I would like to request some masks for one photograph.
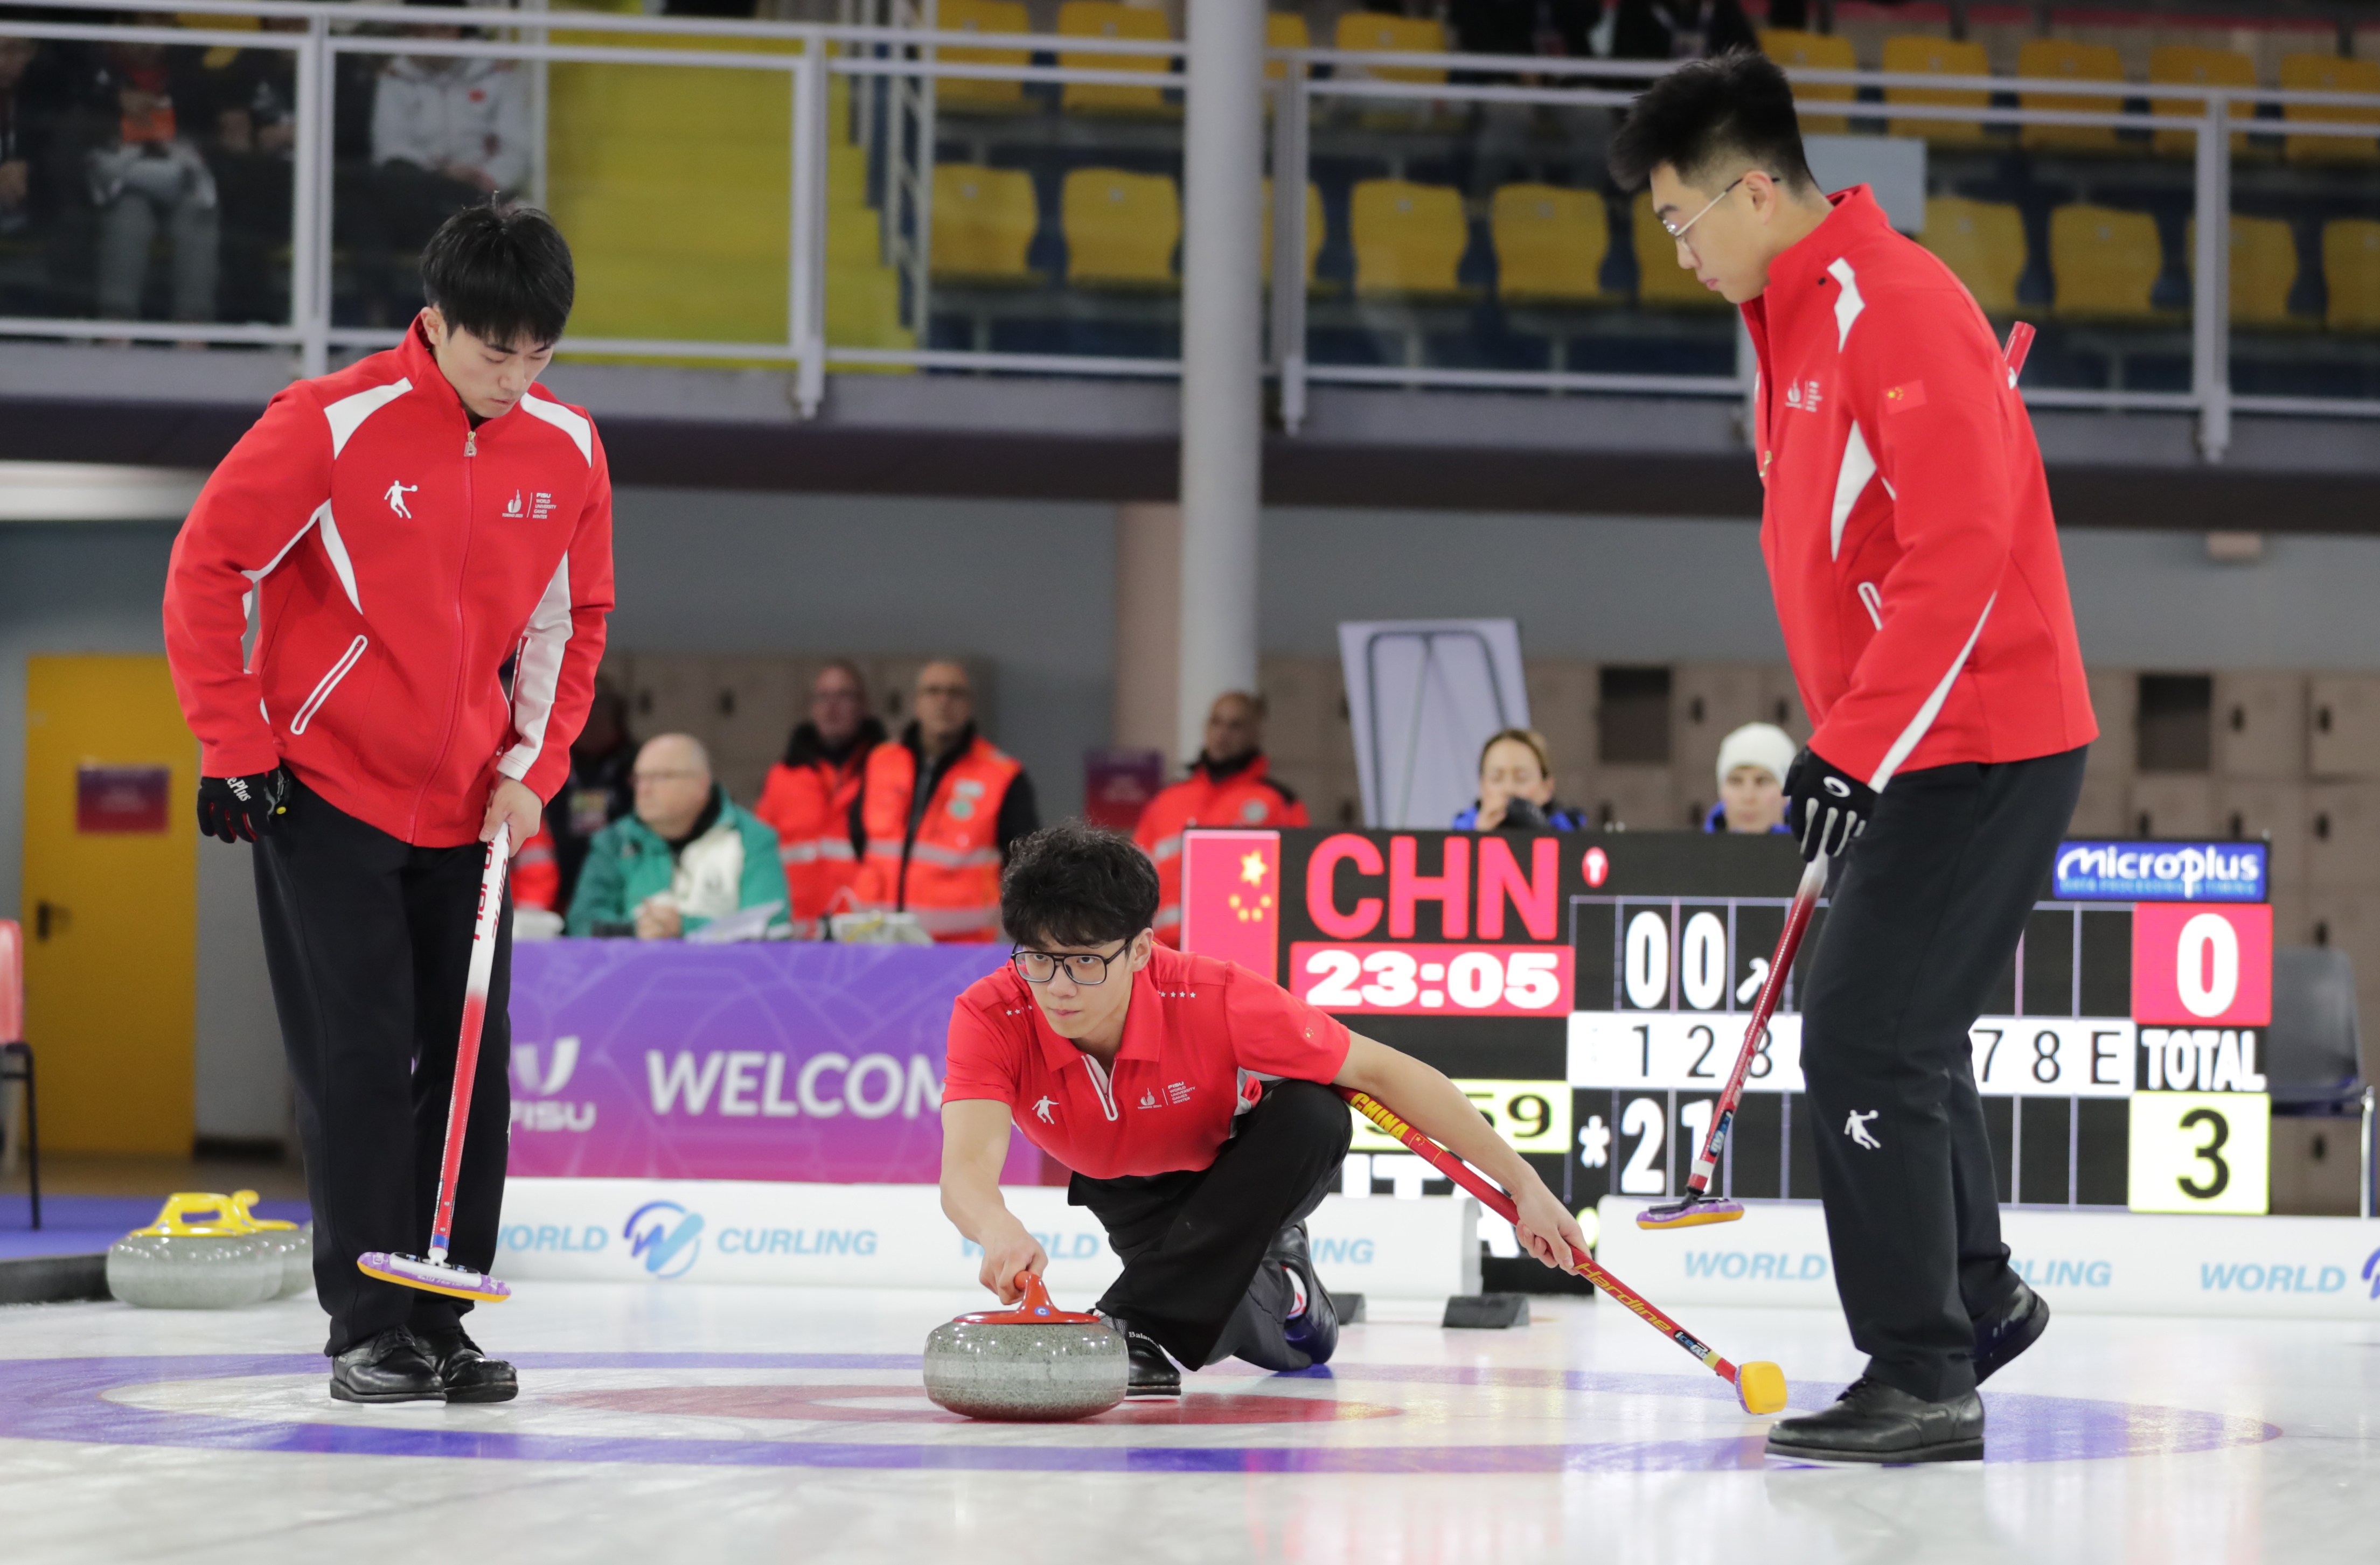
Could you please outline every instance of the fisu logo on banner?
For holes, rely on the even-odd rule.
[[[591,1101],[569,1102],[552,1100],[571,1083],[578,1062],[581,1039],[575,1035],[554,1039],[540,1075],[539,1045],[532,1043],[516,1043],[512,1049],[511,1067],[516,1097],[511,1107],[511,1124],[515,1131],[586,1133],[596,1127],[597,1105]]]

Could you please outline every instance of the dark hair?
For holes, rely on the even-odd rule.
[[[509,346],[552,344],[561,336],[575,299],[575,273],[568,246],[548,215],[529,207],[502,208],[492,202],[467,207],[444,221],[422,251],[420,268],[426,301],[439,309],[451,328],[460,328],[495,346]]]
[[[1779,67],[1764,55],[1748,50],[1732,50],[1717,56],[1687,64],[1659,79],[1634,100],[1613,141],[1609,163],[1614,177],[1626,189],[1643,185],[1656,167],[1669,164],[1682,180],[1706,191],[1719,183],[1718,173],[1738,164],[1764,170],[1790,188],[1813,188],[1790,85]]]
[[[1076,819],[1038,830],[1011,845],[1001,882],[1002,924],[1014,940],[1087,947],[1131,938],[1153,926],[1160,897],[1155,865],[1129,837]]]

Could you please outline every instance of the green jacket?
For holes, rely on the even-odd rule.
[[[632,813],[610,824],[591,839],[566,919],[566,932],[573,936],[592,935],[599,922],[627,923],[648,898],[667,893],[676,903],[688,932],[733,912],[774,902],[780,910],[771,926],[783,923],[789,896],[774,829],[734,804],[715,783],[716,821],[686,845],[674,859],[667,843]]]

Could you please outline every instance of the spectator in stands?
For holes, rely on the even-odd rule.
[[[356,231],[372,283],[367,286],[366,310],[374,324],[388,324],[409,316],[419,301],[409,297],[413,269],[410,260],[446,217],[461,208],[518,191],[529,173],[530,134],[528,80],[510,61],[428,55],[393,56],[376,81],[370,132],[372,166],[365,209],[356,213]],[[410,36],[453,42],[467,35],[462,24],[441,20],[407,28]],[[407,4],[429,5],[436,0],[407,0]]]
[[[0,315],[42,315],[54,310],[48,261],[52,228],[57,208],[53,152],[61,110],[55,71],[44,45],[30,39],[0,37]]]
[[[1491,736],[1479,757],[1479,799],[1454,817],[1451,829],[1464,831],[1580,831],[1587,822],[1579,811],[1554,802],[1555,780],[1548,741],[1533,729],[1509,728]]]
[[[1460,50],[1475,54],[1585,58],[1591,52],[1588,39],[1601,10],[1599,0],[1451,0],[1448,12],[1449,25]]]
[[[856,666],[845,659],[831,662],[812,682],[808,719],[793,730],[783,760],[771,768],[755,813],[777,831],[791,902],[791,913],[796,938],[821,938],[826,916],[852,909],[860,843],[854,828],[867,758],[886,738],[885,729],[871,711],[864,680]]]
[[[597,832],[585,857],[565,925],[571,935],[633,935],[641,940],[676,939],[739,911],[773,905],[778,914],[771,922],[781,928],[787,894],[774,835],[762,821],[733,804],[714,779],[705,746],[688,734],[665,734],[650,741],[638,752],[634,768],[635,812]]]
[[[233,321],[286,320],[286,277],[274,260],[290,243],[294,178],[296,57],[292,50],[249,47],[234,51],[210,50],[200,60],[198,72],[212,106],[210,164],[217,184],[222,212],[223,277],[220,318]],[[307,24],[302,18],[265,18],[265,31],[304,31]]]
[[[1609,45],[1597,52],[1621,59],[1689,59],[1718,55],[1732,49],[1757,51],[1756,34],[1738,0],[1616,0],[1601,26],[1609,28]]]
[[[1012,843],[1039,827],[1033,786],[1021,765],[976,732],[972,687],[966,671],[955,661],[937,661],[920,670],[912,704],[915,716],[898,739],[876,746],[866,765],[862,795],[855,807],[865,852],[855,891],[860,908],[908,912],[937,941],[991,941],[1001,938],[999,898],[1001,872]]]
[[[1234,690],[1216,698],[1207,720],[1203,748],[1186,779],[1163,790],[1146,807],[1134,838],[1157,867],[1160,898],[1153,928],[1159,941],[1178,947],[1182,922],[1181,879],[1184,833],[1190,827],[1303,826],[1309,823],[1307,809],[1288,787],[1269,776],[1269,763],[1261,748],[1265,705],[1260,696]]]
[[[571,747],[571,770],[564,783],[545,807],[540,830],[516,854],[512,870],[516,904],[555,911],[569,908],[590,843],[604,828],[630,813],[636,801],[631,777],[637,748],[626,729],[626,702],[617,688],[599,676],[586,723]]]
[[[176,322],[205,322],[214,316],[220,237],[218,188],[196,138],[206,132],[204,84],[196,77],[197,51],[116,41],[98,52],[83,120],[83,173],[99,222],[96,275],[98,315],[106,319],[139,320],[155,235],[162,226],[169,237],[171,313]],[[171,25],[171,18],[143,18],[147,25]]]
[[[1783,781],[1799,747],[1779,727],[1756,722],[1733,730],[1722,742],[1715,770],[1720,802],[1713,806],[1704,820],[1704,831],[1754,834],[1786,831]]]

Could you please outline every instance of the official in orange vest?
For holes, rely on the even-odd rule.
[[[861,908],[909,912],[937,941],[990,941],[1001,939],[1000,878],[1009,846],[1039,826],[1032,784],[1020,765],[976,732],[971,685],[964,667],[939,661],[921,669],[913,699],[914,718],[896,741],[880,745],[869,754],[857,811],[865,848],[856,890]]]
[[[810,693],[808,720],[793,730],[783,761],[771,767],[754,813],[777,831],[791,904],[791,916],[796,939],[820,939],[826,916],[854,908],[860,844],[855,825],[868,757],[887,737],[883,726],[871,713],[864,680],[854,663],[839,659],[818,674]]]
[[[1305,826],[1309,820],[1307,809],[1288,787],[1268,776],[1269,763],[1261,749],[1264,704],[1260,696],[1236,691],[1219,696],[1209,710],[1202,753],[1191,766],[1189,778],[1163,790],[1147,806],[1134,837],[1158,867],[1160,895],[1154,928],[1158,940],[1178,947],[1182,918],[1181,855],[1187,827],[1228,827]]]

